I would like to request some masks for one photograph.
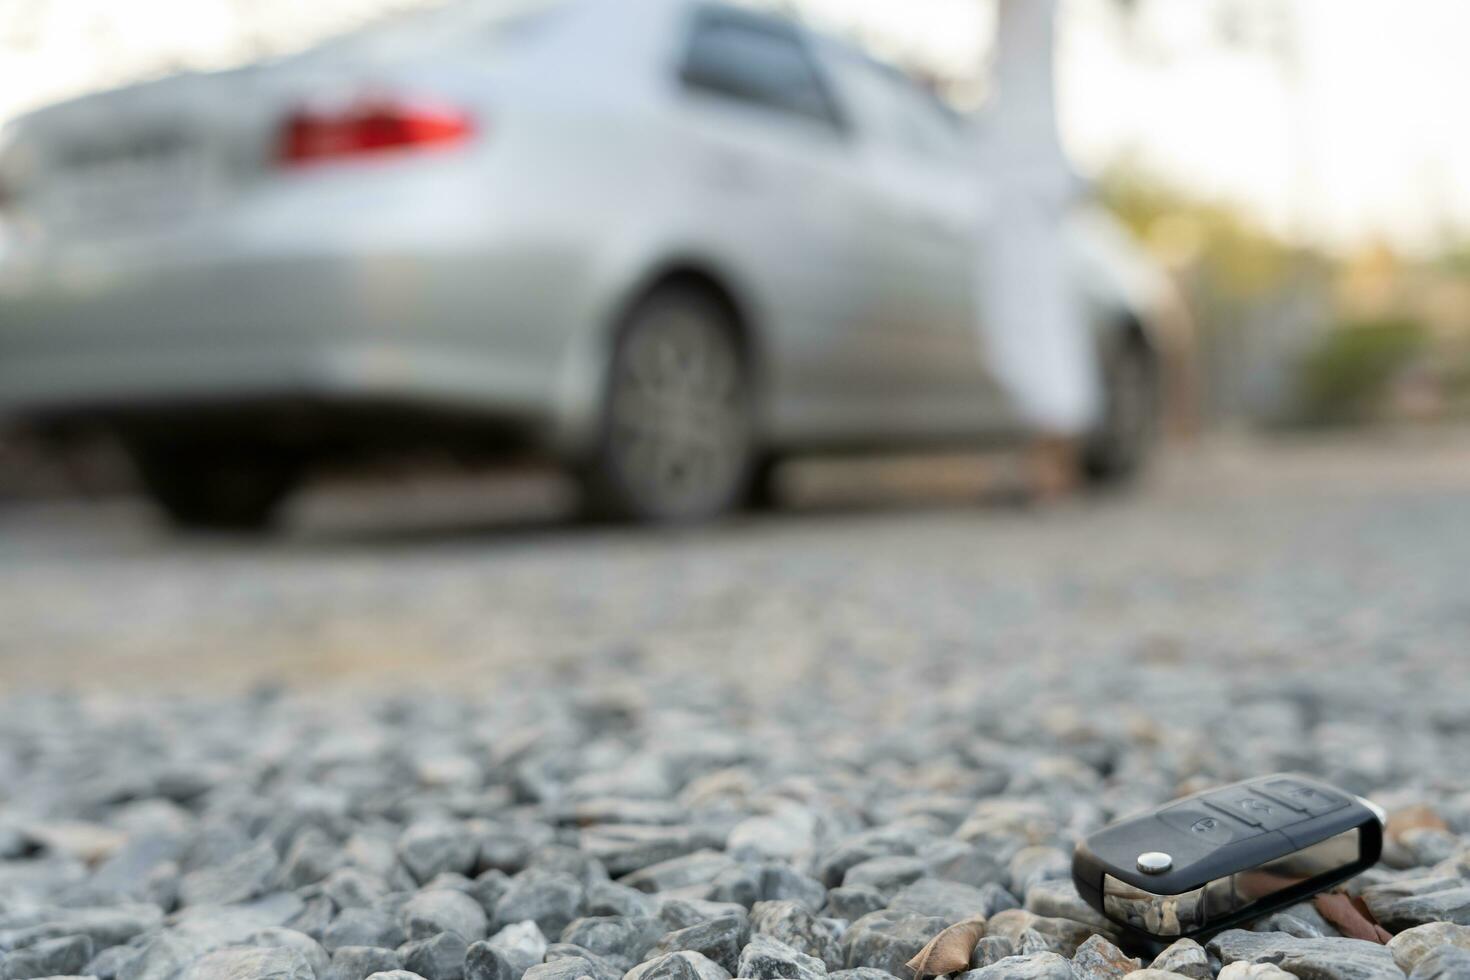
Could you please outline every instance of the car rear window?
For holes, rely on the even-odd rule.
[[[690,33],[682,71],[683,82],[688,89],[817,122],[840,131],[845,126],[821,71],[800,33],[789,24],[741,11],[706,8],[695,17]]]
[[[837,83],[862,130],[906,153],[923,158],[953,159],[966,152],[964,127],[961,119],[943,105],[937,96],[921,88],[897,69],[857,53],[835,49],[829,64],[834,65]]]

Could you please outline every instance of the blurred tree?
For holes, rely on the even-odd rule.
[[[1405,316],[1343,324],[1326,335],[1320,344],[1303,360],[1302,371],[1303,421],[1321,424],[1343,424],[1370,421],[1383,410],[1382,401],[1391,383],[1428,346],[1428,337],[1422,324]]]

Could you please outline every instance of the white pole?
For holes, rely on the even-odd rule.
[[[1009,393],[1020,415],[1040,435],[1063,438],[1083,437],[1093,426],[1100,411],[1101,393],[1096,351],[1073,270],[1065,228],[1076,184],[1058,135],[1055,84],[1056,0],[999,0],[995,70],[996,94],[984,151],[987,198],[993,202],[982,231],[977,280],[979,313],[986,356],[996,378]]]

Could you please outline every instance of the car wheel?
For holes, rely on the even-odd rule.
[[[748,366],[737,341],[733,316],[726,306],[702,290],[678,287],[659,290],[638,305],[621,326],[610,362],[599,439],[586,475],[589,503],[597,516],[654,523],[690,523],[712,518],[740,504],[751,478],[754,453]]]
[[[1127,336],[1105,360],[1103,373],[1104,395],[1104,412],[1101,424],[1085,446],[1082,459],[1083,474],[1090,484],[1099,487],[1115,486],[1127,482],[1142,472],[1152,451],[1158,428],[1159,388],[1155,359],[1145,343]]]
[[[285,454],[260,447],[144,443],[132,446],[132,454],[144,489],[173,525],[181,529],[243,533],[264,531],[272,525],[283,501],[297,485],[302,471],[298,463]]]
[[[744,506],[748,511],[764,513],[778,510],[782,503],[781,490],[778,471],[783,461],[779,456],[766,452],[753,462],[744,500]]]

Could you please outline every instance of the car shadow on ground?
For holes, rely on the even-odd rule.
[[[1031,512],[1031,498],[1006,470],[988,459],[945,457],[935,460],[861,460],[794,464],[778,483],[777,503],[700,525],[663,527],[635,526],[591,519],[582,514],[574,486],[556,475],[444,480],[407,486],[388,484],[342,484],[317,488],[290,512],[281,543],[293,550],[410,548],[490,542],[520,544],[616,538],[631,541],[697,540],[702,537],[778,532],[785,527],[845,526],[869,520],[972,512],[996,517]]]

